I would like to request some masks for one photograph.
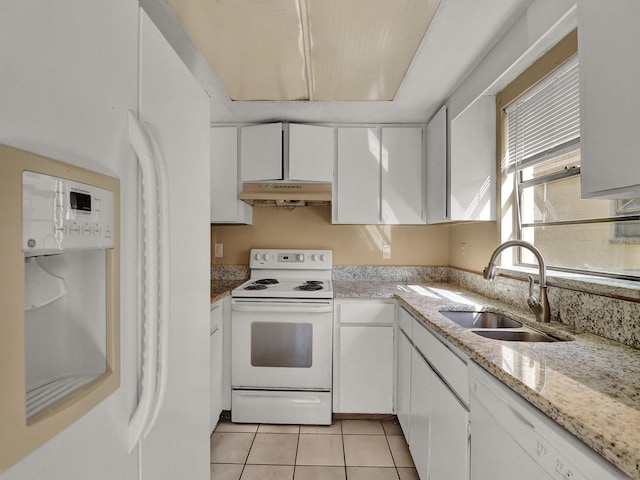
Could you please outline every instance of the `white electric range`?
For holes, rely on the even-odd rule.
[[[252,249],[250,259],[251,279],[232,291],[232,422],[291,424],[331,424],[331,411],[333,313],[333,293],[331,280],[332,252],[328,250],[298,250]]]

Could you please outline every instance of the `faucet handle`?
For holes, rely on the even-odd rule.
[[[529,289],[529,297],[535,297],[534,290],[534,279],[532,275],[528,275]]]

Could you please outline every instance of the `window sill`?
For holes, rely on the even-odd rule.
[[[602,277],[551,270],[547,270],[547,286],[556,287],[603,296],[635,301],[640,301],[640,278],[638,281],[608,278]],[[514,266],[508,268],[502,267],[498,267],[496,271],[498,275],[518,280],[527,281],[528,275],[533,275],[537,282],[538,278],[538,268]]]

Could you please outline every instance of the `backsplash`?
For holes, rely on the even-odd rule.
[[[636,298],[639,292],[633,288],[622,289],[617,285],[589,284],[583,288],[574,280],[557,280],[561,284],[566,284],[567,288],[552,285],[548,287],[548,292],[552,321],[557,321],[573,326],[581,331],[591,333],[640,349],[640,302],[618,297]],[[410,283],[450,283],[522,309],[527,310],[528,283],[524,280],[498,275],[493,282],[485,281],[481,275],[450,267],[364,266],[337,266],[333,268],[333,279],[337,281],[376,281]],[[250,272],[247,265],[211,265],[211,280],[245,280],[249,278]]]
[[[401,283],[413,282],[417,283],[424,282],[447,282],[449,274],[449,267],[433,267],[387,266],[335,266],[332,271],[332,279],[338,281],[372,281],[403,282]]]
[[[548,286],[548,296],[551,309],[551,319],[574,327],[581,331],[591,333],[640,349],[640,303],[615,297],[620,294],[620,288],[614,285],[607,292],[607,287],[601,284],[597,286],[598,293],[573,290],[577,286],[575,281],[571,281],[572,289],[555,286]],[[493,282],[486,281],[481,275],[451,268],[449,268],[449,282],[456,285],[525,310],[529,310],[526,301],[528,294],[528,282],[498,275]]]

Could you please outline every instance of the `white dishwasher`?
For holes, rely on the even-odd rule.
[[[479,366],[469,363],[471,435],[471,480],[550,480],[586,480],[629,479],[626,475],[603,458]]]

